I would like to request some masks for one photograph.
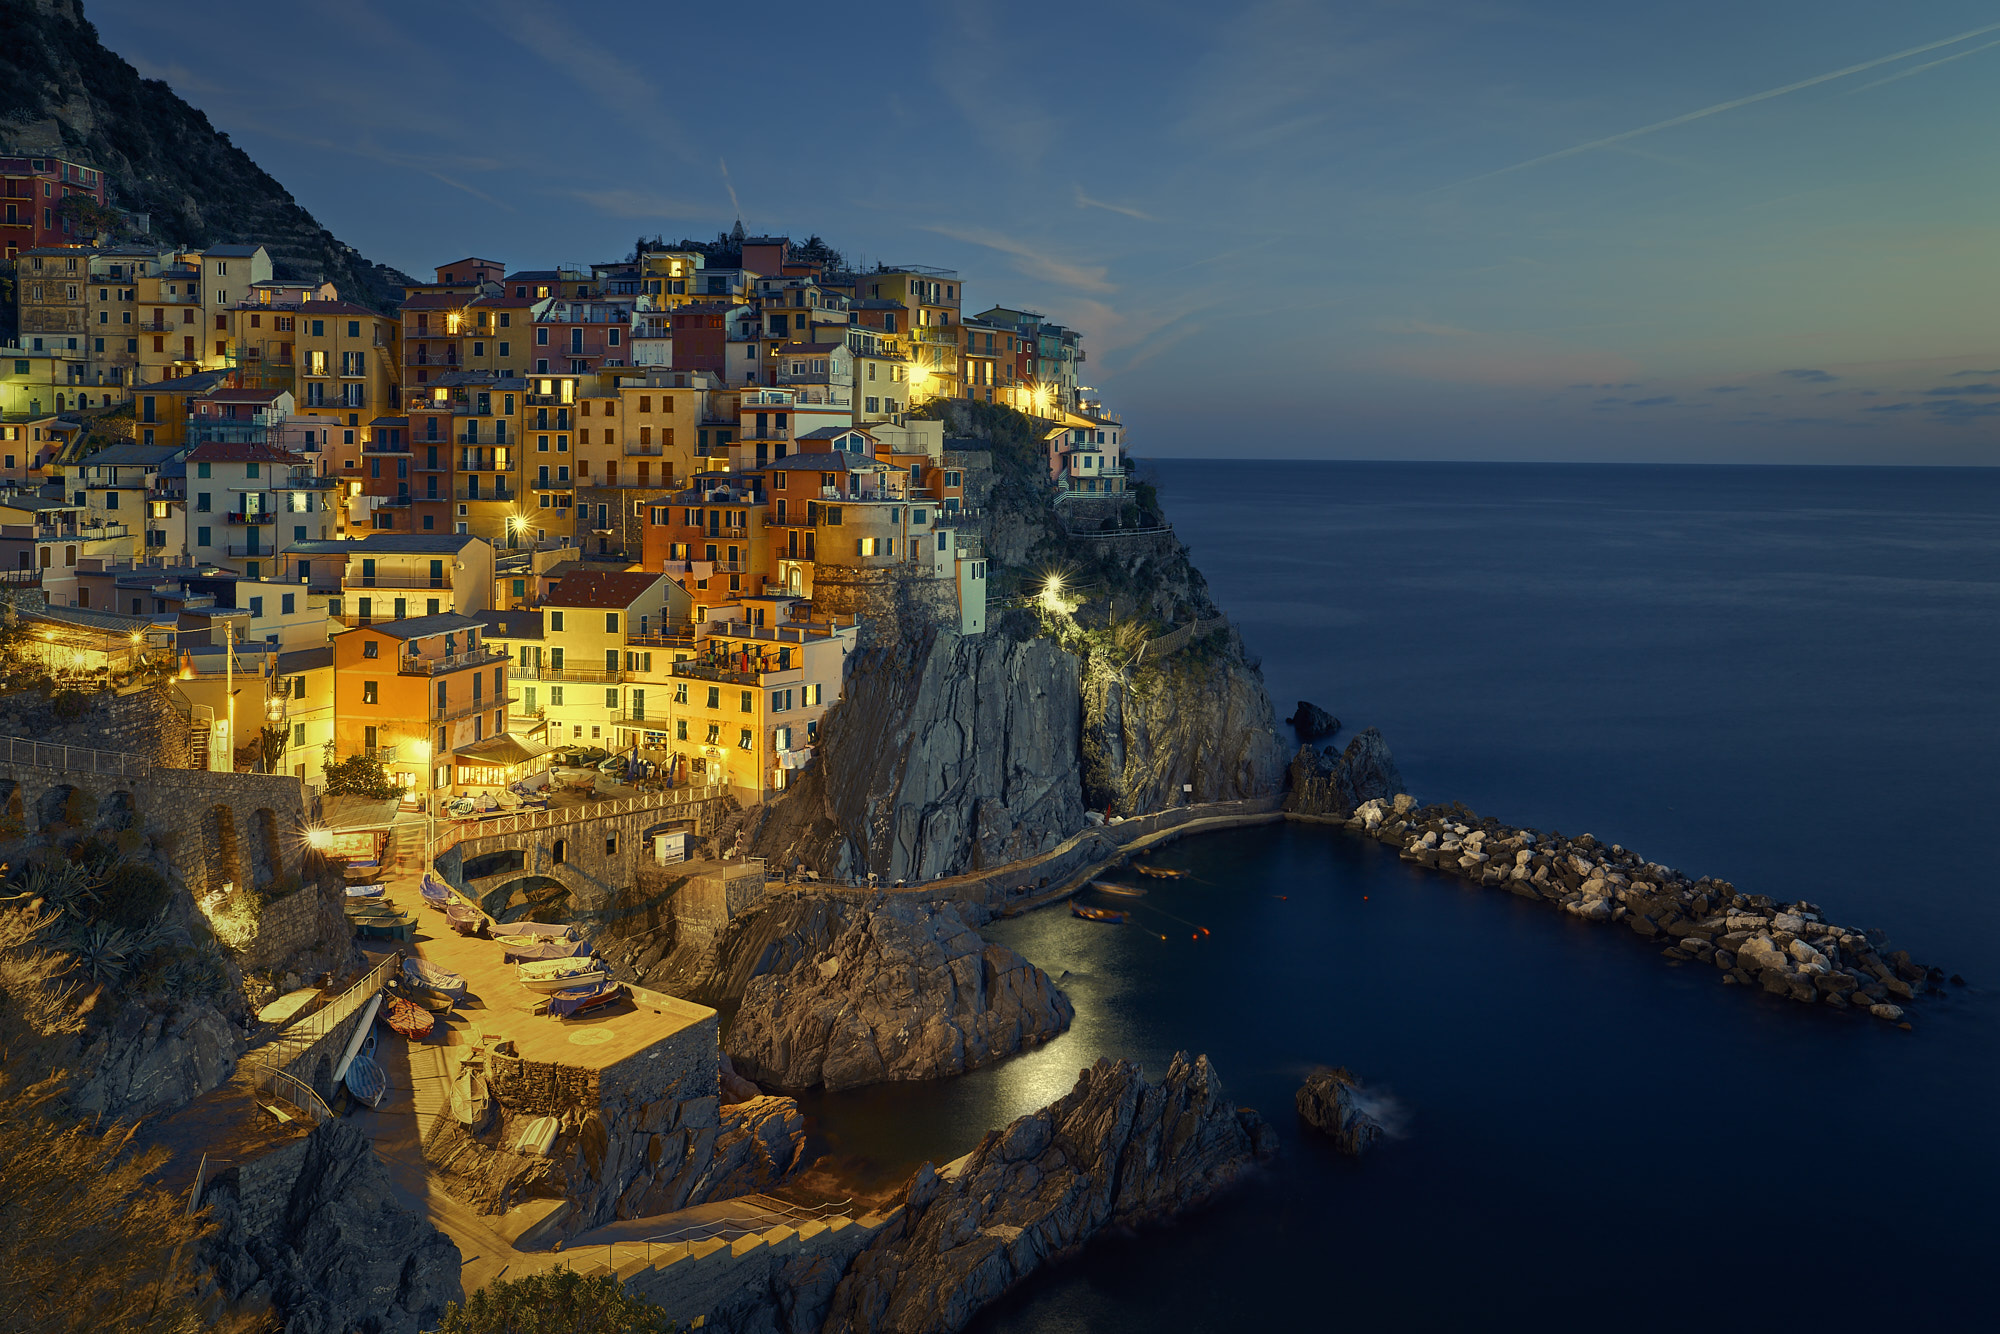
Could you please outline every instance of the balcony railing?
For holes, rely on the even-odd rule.
[[[519,499],[520,494],[517,490],[502,488],[487,487],[475,489],[463,487],[453,489],[452,498],[457,501],[490,502],[512,502]]]
[[[535,490],[548,491],[556,490],[567,491],[573,490],[576,484],[573,480],[551,480],[536,478],[529,483],[530,488]]]
[[[225,517],[225,522],[231,525],[243,526],[273,524],[278,521],[278,513],[270,511],[239,511],[228,512]]]
[[[434,675],[506,661],[505,655],[483,646],[470,651],[434,657],[404,657],[398,664],[399,675]]]
[[[501,707],[501,702],[496,698],[481,698],[448,704],[441,709],[433,705],[430,717],[431,722],[446,722],[483,713],[489,709]]]
[[[761,672],[743,672],[709,663],[692,660],[672,664],[672,672],[674,676],[747,686],[760,686],[771,673]]]
[[[420,574],[363,574],[350,577],[346,582],[347,588],[370,589],[450,589],[452,585],[449,576],[435,576]]]
[[[545,664],[538,666],[525,666],[515,662],[509,666],[509,679],[559,683],[620,684],[627,676],[623,671],[564,666],[556,667]]]
[[[226,555],[233,558],[276,558],[281,554],[275,547],[258,545],[232,545],[225,546]]]

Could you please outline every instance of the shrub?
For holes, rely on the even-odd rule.
[[[517,1280],[499,1280],[472,1293],[463,1307],[448,1304],[436,1334],[667,1334],[678,1329],[661,1308],[645,1298],[625,1291],[617,1280],[607,1276],[585,1277],[569,1269],[548,1270]]]
[[[329,795],[355,795],[379,799],[396,796],[398,791],[379,762],[364,754],[357,754],[327,765],[325,769],[325,792]]]
[[[102,921],[130,930],[139,930],[156,921],[172,901],[173,889],[167,877],[157,869],[144,863],[122,862],[111,869],[98,893],[99,905],[97,916]]]

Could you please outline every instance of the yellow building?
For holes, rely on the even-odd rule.
[[[962,387],[959,334],[961,290],[956,271],[917,265],[862,276],[858,283],[867,299],[899,301],[909,313],[911,403],[918,403],[934,398],[961,397]]]

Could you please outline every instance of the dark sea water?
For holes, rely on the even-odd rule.
[[[881,1180],[967,1151],[982,1132],[1057,1097],[1097,1055],[1129,1055],[1157,1074],[1177,1048],[1209,1053],[1236,1100],[1262,1109],[1284,1139],[1279,1164],[1175,1227],[1096,1242],[1078,1259],[1042,1272],[978,1319],[978,1331],[1761,1329],[1769,1325],[1989,1327],[2000,1220],[2000,815],[2000,471],[1171,462],[1154,465],[1171,518],[1263,667],[1281,716],[1302,696],[1386,735],[1412,791],[1516,822],[1624,843],[1652,859],[1778,897],[1817,900],[1840,922],[1885,927],[1896,943],[1972,984],[1913,1007],[1914,1032],[1721,985],[1714,968],[1670,965],[1635,936],[1416,870],[1379,845],[1301,825],[1190,838],[1157,859],[1194,876],[1150,885],[1133,927],[1101,928],[1049,911],[989,928],[1060,979],[1078,1005],[1075,1029],[1042,1049],[952,1082],[856,1091],[808,1103],[825,1150]],[[1291,1095],[1313,1065],[1338,1063],[1393,1098],[1402,1135],[1356,1163],[1298,1128]]]

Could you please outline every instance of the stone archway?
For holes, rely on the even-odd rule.
[[[98,826],[114,833],[132,828],[137,822],[136,801],[132,792],[120,789],[107,794],[98,804],[96,818]]]
[[[480,894],[481,907],[499,923],[526,921],[549,923],[564,923],[573,920],[578,910],[573,886],[567,882],[567,877],[531,873],[514,877]]]

